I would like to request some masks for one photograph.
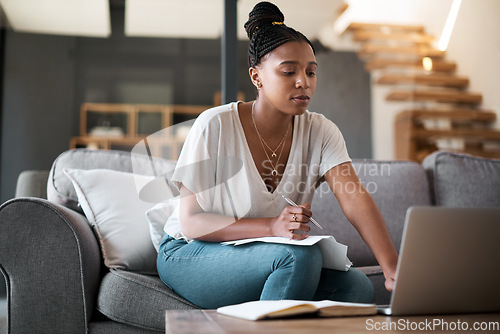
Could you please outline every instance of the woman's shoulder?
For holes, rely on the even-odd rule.
[[[305,125],[307,127],[318,129],[327,127],[328,128],[338,128],[336,124],[325,116],[323,114],[307,110],[305,113],[300,116],[302,121]]]
[[[197,122],[200,123],[206,124],[219,119],[226,116],[232,116],[235,108],[236,102],[235,102],[227,104],[218,106],[210,108],[202,112],[197,118]]]
[[[204,111],[195,119],[190,131],[194,135],[200,135],[205,132],[218,133],[223,126],[232,120],[234,113],[235,103],[228,104],[210,108]]]

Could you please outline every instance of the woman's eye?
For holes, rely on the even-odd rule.
[[[286,76],[291,76],[295,74],[295,72],[284,72],[282,73]]]
[[[317,74],[314,72],[308,72],[307,75],[311,77],[315,76]]]

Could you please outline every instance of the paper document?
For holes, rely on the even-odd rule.
[[[225,245],[232,245],[237,246],[253,242],[260,242],[277,243],[304,246],[309,246],[317,244],[322,253],[323,264],[323,268],[333,269],[341,271],[347,271],[352,266],[352,262],[347,258],[347,246],[337,242],[333,236],[324,235],[322,236],[310,236],[303,240],[297,240],[280,237],[268,237],[244,239],[222,242]]]

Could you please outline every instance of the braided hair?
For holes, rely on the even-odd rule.
[[[244,27],[250,40],[248,52],[248,61],[249,67],[254,67],[260,64],[263,57],[274,49],[287,42],[294,41],[306,41],[315,53],[314,48],[310,41],[303,34],[284,24],[284,15],[277,6],[269,2],[264,2],[257,3],[249,14],[249,18]]]

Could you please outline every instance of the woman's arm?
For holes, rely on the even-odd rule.
[[[180,225],[182,233],[189,238],[200,240],[217,242],[250,238],[273,236],[280,236],[298,240],[306,238],[308,234],[296,234],[292,231],[297,230],[308,232],[310,228],[307,224],[311,215],[310,206],[306,204],[296,207],[286,207],[278,217],[270,218],[259,218],[253,219],[247,218],[239,219],[227,216],[205,212],[200,206],[195,195],[187,187],[182,186],[180,191],[181,195],[180,204]],[[292,218],[294,213],[297,221],[296,223]]]
[[[356,229],[365,242],[373,252],[383,271],[386,279],[386,288],[391,292],[393,287],[398,257],[398,256],[384,220],[379,210],[372,197],[366,190],[359,179],[351,163],[344,163],[331,169],[325,174],[325,178],[340,204],[347,218]]]

